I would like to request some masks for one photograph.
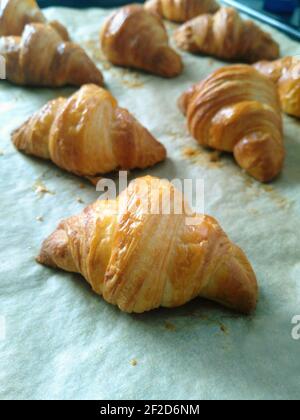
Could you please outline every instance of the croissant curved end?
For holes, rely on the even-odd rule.
[[[69,56],[69,63],[68,84],[76,86],[83,86],[87,84],[93,84],[97,85],[101,87],[104,85],[104,80],[103,76],[101,72],[83,49],[76,44],[67,42],[67,43],[61,45],[59,50],[61,54],[65,54]]]
[[[184,66],[180,55],[175,52],[171,47],[165,47],[160,49],[154,57],[153,62],[155,63],[154,72],[163,77],[169,78],[173,78],[178,76],[182,73]]]
[[[49,22],[50,26],[56,30],[59,34],[63,40],[67,42],[70,41],[70,37],[68,31],[60,22],[55,20],[56,21],[53,21]]]
[[[256,179],[261,182],[266,183],[270,182],[276,178],[281,172],[283,168],[285,159],[285,151],[282,145],[278,144],[273,137],[267,134],[262,134],[258,137],[255,133],[243,139],[234,147],[234,154],[235,158],[241,167]]]
[[[39,255],[37,256],[36,261],[40,264],[50,267],[54,268],[58,268],[58,264],[55,262],[59,257],[62,258],[65,254],[65,250],[67,246],[67,236],[63,230],[57,230],[48,238],[44,242]]]
[[[249,314],[253,313],[256,309],[259,293],[256,276],[245,254],[239,247],[232,245],[229,254],[223,264],[221,264],[216,273],[215,276],[220,278],[218,283],[211,282],[208,287],[201,291],[201,296],[214,301],[240,313]]]

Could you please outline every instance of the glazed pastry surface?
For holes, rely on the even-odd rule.
[[[279,57],[279,46],[272,38],[269,34],[265,32],[252,21],[248,20],[243,20],[235,9],[223,7],[214,15],[209,14],[200,16],[188,22],[179,28],[174,34],[175,41],[179,48],[194,53],[199,53],[214,56],[225,60],[234,61],[241,60],[247,63],[254,63],[260,60],[273,60]]]
[[[59,87],[67,85],[81,86],[87,83],[103,84],[103,77],[100,71],[80,46],[74,43],[66,41],[62,38],[59,32],[49,24],[37,23],[25,26],[22,36],[4,36],[0,38],[0,54],[6,59],[6,72],[8,80],[18,85],[32,86]]]
[[[0,36],[21,36],[26,25],[32,23],[47,23],[46,19],[35,0],[0,0]],[[69,41],[69,35],[67,29],[62,24],[57,21],[48,22],[60,35],[65,41]]]
[[[101,32],[101,41],[102,49],[108,60],[115,65],[120,66],[140,69],[163,77],[170,78],[178,76],[182,72],[183,66],[181,58],[169,45],[168,35],[162,20],[155,14],[146,11],[144,7],[139,5],[130,5],[118,10],[107,20]]]
[[[166,150],[127,110],[119,107],[114,97],[107,91],[94,85],[86,85],[68,99],[60,98],[51,101],[47,104],[23,125],[13,133],[12,139],[17,149],[31,155],[51,160],[58,166],[68,171],[81,176],[95,176],[101,174],[108,173],[117,169],[131,169],[138,168],[143,169],[151,166],[165,159],[166,155]]]
[[[283,128],[279,97],[274,83],[261,74],[252,67],[247,65],[236,65],[221,68],[213,73],[205,80],[195,85],[182,95],[179,101],[180,108],[187,118],[189,131],[199,144],[221,151],[233,153],[237,163],[253,177],[262,182],[267,182],[272,180],[282,171],[285,155],[285,150],[283,140]]]
[[[176,22],[181,23],[185,22],[202,14],[215,13],[219,8],[219,6],[215,0],[148,0],[145,5],[146,10],[156,13],[163,18]]]
[[[283,112],[295,117],[300,118],[300,61],[298,58],[289,56],[272,62],[264,61],[255,64],[255,68],[275,82],[277,84]]]
[[[180,306],[197,297],[201,297],[215,301],[243,313],[250,313],[255,309],[258,296],[258,287],[255,274],[247,258],[241,249],[232,243],[216,221],[208,216],[193,214],[186,203],[180,215],[171,210],[183,203],[182,195],[169,182],[150,177],[136,179],[115,201],[99,200],[87,208],[79,215],[63,221],[49,238],[44,242],[38,260],[41,264],[71,272],[80,273],[97,293],[110,303],[119,307],[123,311],[141,313],[163,306],[168,308]],[[170,214],[151,214],[150,209],[158,208],[165,199],[161,197],[170,197]]]

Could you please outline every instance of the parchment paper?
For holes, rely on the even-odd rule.
[[[0,82],[0,192],[1,196],[0,219],[0,375],[0,398],[5,399],[211,399],[295,399],[300,397],[300,342],[292,339],[292,318],[300,312],[300,254],[299,250],[300,212],[300,122],[285,116],[285,133],[287,158],[282,177],[269,186],[263,186],[245,175],[229,156],[213,162],[215,156],[197,146],[187,132],[184,119],[176,107],[177,98],[188,87],[222,65],[221,61],[184,54],[185,70],[182,76],[171,81],[148,75],[112,68],[102,57],[98,47],[98,32],[108,11],[94,9],[83,11],[51,8],[45,14],[52,19],[59,19],[68,27],[73,38],[84,46],[104,72],[107,85],[123,106],[132,111],[167,147],[169,156],[167,162],[147,171],[131,173],[131,178],[148,174],[169,178],[203,178],[205,182],[205,211],[218,219],[226,231],[247,253],[257,273],[261,294],[257,311],[252,317],[243,317],[199,299],[179,309],[154,311],[144,315],[126,315],[93,294],[87,284],[78,276],[48,269],[35,264],[35,259],[43,239],[51,233],[61,219],[77,213],[99,195],[89,183],[60,170],[53,165],[18,153],[10,143],[10,133],[51,98],[72,93],[73,89],[50,90],[17,88],[6,82]],[[267,28],[281,44],[283,54],[300,54],[300,46],[274,30]],[[170,32],[175,25],[167,24]]]

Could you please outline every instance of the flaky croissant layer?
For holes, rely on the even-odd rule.
[[[300,118],[300,60],[296,57],[287,57],[271,62],[263,61],[255,64],[255,68],[275,82],[278,88],[282,107],[282,110],[288,114]]]
[[[169,46],[168,34],[161,19],[156,15],[145,10],[143,6],[139,5],[130,5],[120,9],[111,16],[106,22],[100,34],[100,40],[102,49],[108,60],[115,65],[140,69],[158,75],[169,78],[176,77],[182,72],[183,66],[180,56]]]
[[[194,53],[199,53],[214,56],[226,60],[234,61],[241,60],[248,63],[254,63],[260,60],[273,60],[279,57],[279,45],[273,40],[271,36],[250,20],[243,20],[235,9],[223,7],[214,15],[208,14],[197,17],[183,25],[174,33],[174,38],[179,48]]]
[[[38,6],[37,2],[34,0],[0,0],[0,36],[21,36],[26,25],[32,23],[47,23],[46,19]],[[56,21],[48,22],[59,33],[63,40],[68,41],[69,39],[68,31],[63,25]]]
[[[51,160],[58,166],[70,172],[83,176],[94,176],[120,169],[146,168],[164,160],[166,156],[166,150],[127,110],[119,107],[114,97],[107,91],[95,85],[85,85],[68,99],[60,98],[51,101],[13,133],[12,139],[17,149],[31,155]]]
[[[200,144],[222,151],[233,153],[238,164],[258,181],[267,182],[275,178],[282,171],[285,155],[283,139],[283,126],[279,99],[275,84],[250,66],[244,65],[236,65],[222,68],[212,73],[208,78],[192,87],[182,95],[179,101],[180,108],[187,117],[189,131]]]
[[[0,54],[6,59],[6,67],[7,79],[12,82],[19,85],[37,86],[58,87],[66,85],[71,85],[80,86],[87,83],[93,83],[103,86],[103,77],[100,71],[80,46],[74,43],[65,41],[57,29],[50,24],[36,23],[25,26],[22,36],[6,36],[0,38]]]
[[[145,6],[146,10],[156,13],[163,18],[165,18],[171,21],[178,22],[178,23],[185,22],[201,14],[214,13],[219,9],[219,6],[215,0],[147,0]]]
[[[84,210],[81,214],[63,221],[52,235],[44,243],[37,261],[43,264],[71,272],[80,273],[88,282],[96,293],[103,296],[106,301],[117,306],[123,311],[140,313],[160,307],[177,307],[197,297],[203,297],[220,303],[228,307],[248,314],[255,309],[258,295],[258,287],[254,272],[244,253],[230,241],[217,222],[212,217],[193,214],[185,202],[181,214],[174,214],[174,205],[179,202],[183,203],[182,195],[169,182],[150,177],[134,180],[116,201],[98,201]],[[149,211],[154,208],[159,209],[164,198],[168,197],[171,211],[165,214]]]

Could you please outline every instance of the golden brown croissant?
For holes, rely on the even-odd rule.
[[[256,64],[255,68],[275,82],[277,84],[281,101],[282,108],[285,113],[300,118],[300,60],[295,57],[285,57],[285,58],[271,62],[264,61]]]
[[[119,10],[110,17],[105,24],[101,34],[101,42],[103,51],[109,61],[116,65],[141,69],[161,76],[170,78],[177,76],[182,72],[183,66],[180,56],[170,47],[167,32],[161,19],[154,14],[146,11],[142,5],[130,5]]]
[[[263,182],[270,181],[279,174],[283,166],[285,154],[283,138],[282,118],[279,99],[274,83],[261,74],[252,67],[247,65],[236,65],[222,68],[216,71],[206,79],[190,89],[180,97],[179,105],[182,111],[187,117],[189,131],[200,144],[226,152],[233,152],[237,163],[256,179]]]
[[[103,296],[106,301],[117,306],[123,311],[140,313],[160,307],[175,307],[180,306],[197,297],[207,298],[244,313],[249,313],[255,309],[258,295],[258,288],[256,278],[251,266],[242,250],[232,243],[215,220],[208,216],[191,214],[186,203],[182,212],[174,211],[183,201],[182,195],[169,182],[146,176],[132,182],[127,190],[121,194],[117,200],[100,200],[87,208],[79,215],[63,221],[56,230],[44,243],[40,254],[37,260],[44,265],[82,274],[96,293]],[[150,208],[159,208],[168,198],[171,212],[151,212]],[[191,215],[187,224],[187,214]]]
[[[103,78],[100,71],[80,46],[71,42],[65,42],[54,28],[48,24],[30,24],[25,27],[22,37],[14,36],[0,37],[0,54],[6,59],[6,75],[8,80],[19,85],[37,86],[58,87],[66,85],[71,85],[80,86],[87,83],[103,84]]]
[[[215,56],[222,59],[229,60],[242,60],[246,62],[253,63],[262,59],[272,60],[279,57],[279,46],[273,39],[253,22],[249,20],[243,20],[235,9],[222,7],[215,15],[209,14],[200,16],[188,22],[179,28],[174,34],[174,38],[178,46],[187,51],[194,53],[200,53]]]
[[[37,4],[35,0],[0,0],[0,36],[21,36],[26,25],[30,23],[47,23],[46,19]],[[49,22],[49,24],[58,31],[61,36],[65,41],[69,40],[68,30],[63,25],[56,21]]]
[[[23,125],[13,133],[12,138],[13,142],[18,149],[28,154],[51,160],[58,166],[70,172],[87,177],[110,172],[120,168],[122,169],[145,168],[153,165],[165,159],[167,150],[126,110],[118,107],[117,103],[113,96],[107,91],[94,85],[86,85],[68,99],[59,98],[50,102]]]
[[[147,0],[145,6],[146,10],[157,13],[158,15],[171,21],[180,23],[185,22],[193,18],[202,14],[215,13],[219,9],[219,5],[217,4],[215,0]]]

